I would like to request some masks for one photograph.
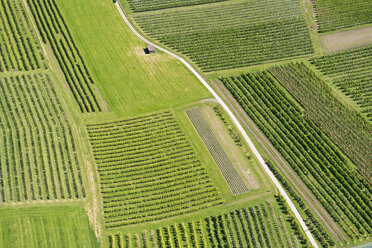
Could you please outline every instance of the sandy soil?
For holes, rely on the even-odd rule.
[[[327,53],[332,53],[341,51],[349,49],[358,48],[365,46],[372,45],[372,27],[365,27],[353,30],[343,31],[331,34],[321,35],[320,38],[324,53],[329,54]]]

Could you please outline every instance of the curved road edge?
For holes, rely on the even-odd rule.
[[[237,127],[248,144],[250,148],[254,154],[258,159],[263,168],[279,191],[282,196],[284,197],[295,216],[299,222],[310,242],[314,247],[319,248],[315,240],[295,206],[285,191],[271,171],[266,164],[264,160],[243,128],[235,116],[229,108],[213,89],[202,77],[190,64],[181,57],[149,41],[136,31],[136,30],[131,24],[125,15],[118,1],[115,4],[122,18],[126,24],[136,36],[146,43],[153,46],[157,49],[166,53],[175,58],[184,64],[199,80],[209,91],[216,99],[221,106],[223,107]]]

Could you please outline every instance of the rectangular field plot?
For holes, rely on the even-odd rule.
[[[222,78],[224,84],[248,115],[262,131],[271,143],[279,152],[332,217],[340,226],[348,237],[355,240],[364,237],[368,237],[372,230],[372,204],[370,200],[372,195],[372,188],[368,181],[361,176],[355,169],[350,168],[349,163],[346,158],[331,140],[296,103],[275,79],[267,71],[243,74],[238,76]]]
[[[303,64],[298,63],[275,67],[269,69],[270,73],[296,98],[316,124],[322,128],[325,132],[342,150],[357,166],[362,175],[371,182],[372,176],[372,143],[371,139],[372,135],[372,130],[371,125],[357,113],[346,106],[333,95],[330,87],[324,82],[309,68]]]
[[[89,137],[99,172],[101,191],[103,198],[105,224],[107,228],[112,228],[159,220],[211,207],[222,203],[221,197],[208,175],[206,169],[201,163],[182,130],[171,112],[163,112],[98,124],[92,124],[87,126]]]
[[[86,196],[80,170],[80,164],[76,154],[75,141],[70,123],[63,107],[56,93],[48,74],[42,73],[31,74],[0,78],[0,181],[2,201],[8,202],[81,198]]]
[[[346,95],[354,100],[361,107],[363,112],[367,115],[368,120],[372,122],[372,46],[369,47],[346,51],[327,56],[317,57],[310,60],[313,65],[325,75],[331,79],[333,84],[335,84]]]
[[[372,1],[368,0],[355,0],[351,1],[345,0],[312,0],[315,4],[317,13],[317,18],[319,22],[321,32],[326,32],[344,28],[367,24],[372,23]]]
[[[129,3],[132,9],[136,12],[154,10],[168,8],[172,8],[176,7],[192,5],[203,4],[214,2],[227,1],[225,0],[128,0]]]
[[[87,215],[83,208],[73,207],[48,207],[34,208],[4,209],[0,209],[0,247],[30,248],[34,248],[46,247],[50,248],[55,247],[71,247],[88,248],[99,247],[99,244],[92,229],[91,230]]]
[[[171,225],[160,227],[155,230],[146,230],[140,233],[118,233],[109,235],[108,242],[108,247],[112,248],[127,247],[146,247],[150,248],[157,247],[254,247],[280,247],[284,248],[291,247],[296,247],[297,239],[290,228],[286,225],[285,218],[281,212],[277,211],[275,202],[267,202],[251,207],[238,209],[216,216],[209,216],[203,219],[189,222],[176,223]]]
[[[209,152],[218,166],[220,170],[231,190],[235,195],[243,193],[248,192],[248,190],[244,182],[238,173],[236,169],[227,155],[211,129],[198,108],[194,108],[185,111],[193,124],[199,135],[202,139]]]
[[[34,32],[29,20],[28,20],[26,11],[23,5],[22,1],[2,0],[0,3],[0,72],[9,71],[26,71],[38,69],[47,67],[46,66],[45,58],[40,45]]]
[[[255,65],[270,61],[297,56],[310,54],[314,51],[310,37],[309,30],[302,11],[300,2],[295,0],[268,0],[260,1],[255,0],[251,1],[242,1],[226,2],[218,4],[211,4],[180,9],[175,9],[135,14],[134,18],[136,22],[147,34],[181,53],[186,55],[205,72]]]

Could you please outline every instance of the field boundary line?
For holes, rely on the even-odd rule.
[[[251,140],[247,134],[244,129],[235,116],[229,108],[225,103],[213,89],[195,69],[186,61],[181,57],[149,41],[136,31],[136,30],[131,24],[121,8],[118,0],[115,4],[122,18],[126,24],[136,36],[146,43],[153,46],[157,49],[168,54],[181,62],[190,70],[218,101],[228,114],[248,144],[250,148],[255,155],[274,184],[278,189],[280,193],[285,199],[305,233],[308,238],[310,242],[314,247],[319,248],[315,240],[295,206],[287,194],[284,189],[271,171]]]
[[[283,173],[286,178],[293,186],[298,192],[321,221],[331,233],[338,243],[342,240],[337,236],[339,235],[345,240],[346,238],[340,229],[336,225],[324,208],[320,204],[304,184],[300,180],[295,173],[284,160],[275,148],[271,144],[258,128],[242,109],[240,109],[238,104],[227,91],[227,89],[217,80],[216,82],[212,82],[212,84],[222,96],[242,122],[246,128],[253,136],[268,154]]]

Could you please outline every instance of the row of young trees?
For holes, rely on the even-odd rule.
[[[372,170],[371,166],[372,156],[372,126],[362,117],[357,112],[350,109],[341,102],[333,95],[330,87],[324,82],[308,67],[302,63],[296,63],[275,67],[269,69],[270,73],[279,81],[304,108],[308,116],[312,118],[315,123],[325,131],[325,132],[357,166],[359,171],[367,180],[371,180],[372,176]]]
[[[193,124],[199,135],[203,141],[212,157],[218,166],[220,170],[231,190],[234,195],[245,193],[249,191],[245,184],[243,180],[240,176],[218,140],[211,129],[198,108],[194,108],[185,111]]]
[[[346,51],[330,55],[313,58],[309,61],[320,71],[331,79],[333,84],[337,86],[344,94],[352,99],[361,107],[362,111],[366,115],[368,120],[372,122],[372,46]]]
[[[1,1],[0,6],[0,72],[9,71],[28,71],[38,69],[45,69],[46,65],[45,58],[42,52],[42,50],[37,40],[36,34],[32,32],[32,28],[30,24],[22,2],[18,1]]]
[[[78,104],[81,111],[84,112],[98,112],[102,110],[99,102],[94,91],[94,80],[91,73],[88,69],[77,47],[58,7],[54,1],[32,0],[26,0],[29,6],[36,22],[40,34],[44,43],[48,43],[51,47],[74,97]]]
[[[289,224],[294,220],[290,220],[286,213],[276,210],[278,206],[276,202],[267,202],[247,208],[236,209],[217,216],[208,216],[201,220],[177,223],[160,227],[155,230],[150,231],[146,230],[140,233],[116,233],[108,236],[108,244],[110,248],[135,247],[157,247],[161,248],[176,247],[202,248],[207,247],[249,247],[253,248],[274,247],[296,247],[297,243],[303,247],[307,247],[306,238],[302,236],[301,230],[291,229]],[[299,239],[305,240],[300,244]]]
[[[208,175],[206,169],[201,163],[175,118],[170,112],[165,112],[136,118],[126,119],[102,125],[89,124],[87,128],[96,162],[98,166],[106,227],[110,228],[158,220],[191,212],[213,206],[222,203],[220,195]]]
[[[80,162],[76,154],[75,140],[69,121],[53,87],[54,87],[48,74],[38,73],[31,75],[23,75],[0,79],[0,90],[2,97],[0,101],[0,128],[3,134],[2,139],[0,166],[1,194],[4,202],[66,199],[85,198],[85,192],[80,169]]]
[[[352,2],[354,4],[350,4],[350,2],[345,0],[338,1],[328,0],[312,0],[314,1],[317,14],[317,19],[319,23],[320,27],[319,32],[327,32],[350,27],[368,24],[372,24],[372,19],[370,18],[372,15],[372,2],[368,0],[360,0]]]
[[[280,153],[283,157],[322,204],[329,213],[339,224],[351,239],[367,237],[371,232],[371,204],[370,199],[372,191],[370,186],[366,180],[350,170],[346,159],[334,144],[312,120],[304,114],[295,101],[288,97],[284,89],[266,71],[253,74],[249,73],[234,77],[222,78],[222,81],[242,107]]]
[[[134,12],[138,12],[156,10],[161,9],[178,7],[203,4],[215,2],[225,1],[227,0],[128,0],[129,3],[131,8]]]

